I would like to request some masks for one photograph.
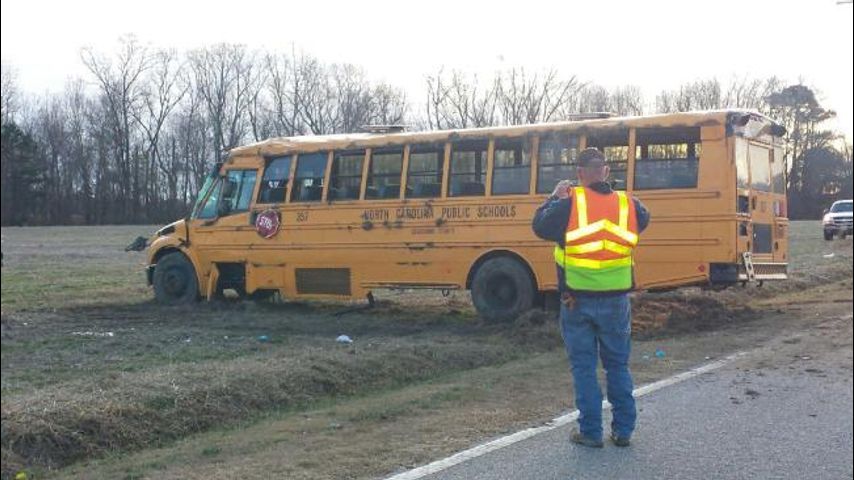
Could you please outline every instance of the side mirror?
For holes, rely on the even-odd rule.
[[[828,214],[830,210],[828,209],[830,208],[825,208],[823,211],[823,215],[824,215]]]

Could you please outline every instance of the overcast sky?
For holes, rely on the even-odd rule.
[[[62,1],[10,0],[2,2],[2,60],[15,68],[22,89],[36,93],[61,89],[69,77],[87,75],[79,59],[80,47],[89,46],[111,53],[122,34],[133,33],[142,41],[157,46],[189,49],[219,42],[244,43],[251,47],[290,51],[292,46],[330,62],[350,62],[364,67],[371,77],[406,89],[412,102],[421,102],[425,76],[442,66],[487,73],[502,67],[523,66],[531,70],[554,68],[609,87],[627,84],[639,85],[650,100],[661,90],[685,82],[715,76],[724,82],[736,76],[761,77],[776,75],[793,82],[799,79],[818,88],[824,105],[840,113],[833,126],[852,138],[853,57],[852,4],[837,5],[837,0],[575,1],[540,2],[532,0],[508,2],[422,1],[278,1],[234,0],[226,1],[152,0],[132,2],[87,0]]]

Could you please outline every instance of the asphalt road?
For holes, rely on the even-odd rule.
[[[852,478],[852,376],[851,343],[840,349],[814,357],[787,345],[741,360],[639,398],[639,423],[631,448],[619,448],[607,443],[604,449],[591,449],[570,444],[567,438],[576,424],[555,429],[462,463],[427,478],[434,479],[653,479],[669,478],[738,479],[839,479]],[[611,421],[606,413],[605,426]]]

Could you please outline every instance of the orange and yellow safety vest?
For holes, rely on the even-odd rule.
[[[573,203],[565,236],[565,247],[556,246],[554,252],[555,262],[563,268],[566,285],[572,290],[602,292],[631,290],[633,283],[633,248],[638,244],[638,233],[637,218],[634,202],[623,192],[617,191],[603,194],[583,187],[574,187],[571,191]]]

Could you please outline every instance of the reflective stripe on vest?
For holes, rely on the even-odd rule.
[[[566,246],[565,250],[567,254],[590,253],[603,250],[610,251],[622,255],[630,255],[632,251],[632,248],[609,240],[600,240],[582,244]]]
[[[638,243],[638,235],[629,229],[637,227],[629,225],[631,212],[628,195],[624,192],[616,192],[618,208],[616,223],[606,217],[589,224],[590,212],[586,191],[582,186],[573,189],[575,203],[573,207],[576,217],[575,229],[569,230],[573,225],[571,216],[565,238],[565,247],[555,247],[554,257],[557,264],[564,269],[566,283],[571,289],[578,290],[603,291],[626,290],[632,287],[633,247]],[[606,232],[614,236],[617,240],[602,238],[602,234]],[[593,237],[586,242],[572,244],[588,237]],[[601,204],[597,204],[597,211],[601,212]]]
[[[627,195],[623,192],[616,192],[619,200],[619,214],[618,225],[607,219],[602,219],[588,225],[587,205],[586,196],[583,187],[575,187],[575,195],[577,203],[578,213],[578,227],[574,230],[566,232],[565,242],[568,243],[583,237],[588,236],[603,230],[607,231],[619,237],[632,245],[636,245],[638,241],[638,235],[628,230],[628,224],[629,208]]]

